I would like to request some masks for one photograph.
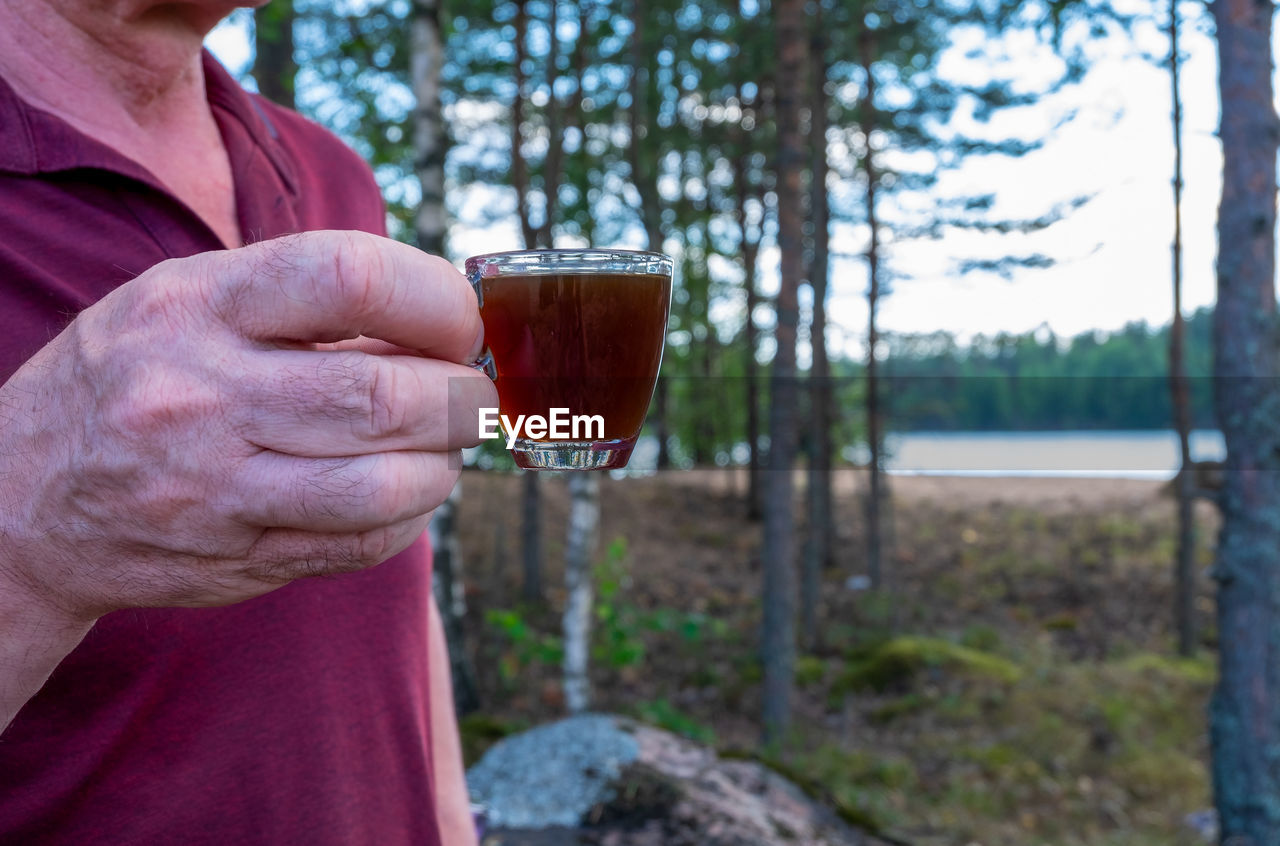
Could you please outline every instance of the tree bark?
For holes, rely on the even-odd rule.
[[[600,511],[599,499],[600,475],[590,472],[569,473],[570,511],[566,546],[565,573],[567,595],[563,623],[564,658],[563,663],[566,707],[571,714],[581,713],[589,708],[591,697],[589,671],[591,617],[593,599],[592,564],[597,546]]]
[[[879,338],[876,320],[880,294],[879,261],[879,224],[876,212],[877,172],[871,138],[875,130],[875,83],[873,67],[876,46],[874,33],[864,29],[859,38],[862,65],[866,80],[866,88],[860,122],[865,141],[863,164],[866,180],[865,204],[869,235],[867,252],[868,280],[868,329],[866,359],[866,418],[869,453],[869,488],[866,505],[867,527],[867,568],[872,588],[877,590],[884,586],[881,506],[883,501],[881,462],[882,440],[877,348]]]
[[[745,226],[745,188],[740,196],[740,218],[742,222],[744,242],[743,248],[744,284],[746,292],[746,317],[745,332],[746,426],[749,451],[748,463],[747,518],[753,522],[759,521],[762,515],[762,460],[760,444],[761,438],[760,428],[759,365],[756,357],[759,345],[759,330],[754,320],[754,314],[760,300],[756,278],[759,241],[747,241]]]
[[[755,310],[761,302],[757,285],[757,264],[760,241],[759,228],[754,233],[749,230],[747,211],[749,197],[759,195],[751,183],[747,160],[749,152],[746,132],[740,124],[735,131],[736,150],[731,162],[736,192],[736,215],[740,233],[746,307],[744,330],[745,353],[744,370],[746,401],[746,422],[748,454],[747,518],[755,523],[762,516],[762,490],[761,473],[763,465],[760,446],[759,391],[759,367],[756,357],[759,344],[759,331],[754,319]],[[751,111],[739,85],[738,98],[744,117]]]
[[[522,513],[521,528],[522,570],[523,574],[522,593],[525,602],[535,605],[541,604],[544,600],[542,581],[541,509],[540,474],[535,471],[523,471],[522,476]]]
[[[1269,846],[1280,842],[1280,568],[1276,559],[1280,552],[1280,408],[1275,263],[1277,118],[1273,106],[1271,35],[1273,5],[1252,0],[1218,0],[1213,5],[1219,49],[1223,178],[1218,228],[1217,303],[1214,314],[1215,406],[1227,447],[1215,578],[1218,584],[1219,677],[1210,708],[1213,781],[1222,842],[1234,846]]]
[[[571,125],[580,130],[583,130],[583,119],[584,81],[588,63],[586,50],[591,17],[594,11],[594,4],[589,0],[579,0],[578,33],[570,58],[570,65],[574,73],[575,87],[568,104],[567,117]]]
[[[528,250],[538,247],[538,234],[530,217],[528,204],[529,184],[528,168],[522,154],[524,113],[526,44],[528,20],[525,0],[515,0],[514,69],[515,94],[511,109],[511,177],[516,196],[516,205],[524,246]],[[522,493],[521,526],[522,594],[525,602],[536,605],[543,602],[541,528],[541,495],[539,473],[526,470],[522,475],[521,489]]]
[[[444,191],[444,169],[447,141],[442,110],[441,96],[443,57],[443,43],[441,35],[439,0],[414,0],[410,40],[410,78],[416,101],[413,117],[413,136],[415,169],[421,186],[422,199],[414,222],[418,247],[437,256],[444,256],[447,225]]]
[[[549,42],[546,71],[547,93],[546,117],[548,136],[548,145],[543,164],[543,179],[545,203],[543,223],[537,229],[537,247],[550,248],[554,245],[553,226],[557,214],[559,189],[562,173],[563,149],[563,123],[562,106],[556,94],[555,83],[558,77],[559,41],[558,35],[559,15],[559,0],[549,0],[548,38]]]
[[[1174,422],[1179,444],[1179,469],[1176,481],[1178,536],[1174,575],[1175,593],[1174,613],[1178,653],[1190,657],[1196,651],[1195,600],[1196,576],[1195,569],[1194,478],[1189,439],[1191,426],[1188,379],[1186,374],[1184,349],[1185,325],[1182,310],[1182,225],[1180,209],[1182,194],[1182,145],[1181,138],[1182,108],[1180,94],[1179,17],[1176,0],[1170,0],[1170,61],[1174,152],[1174,173],[1172,183],[1174,199],[1174,224],[1172,256],[1173,317],[1170,330],[1169,375]]]
[[[457,508],[461,498],[461,481],[433,514],[429,529],[433,552],[433,589],[445,632],[452,680],[454,704],[458,716],[479,710],[480,702],[474,669],[465,648],[465,625],[466,605],[462,567],[461,546],[457,529]]]
[[[443,256],[447,224],[443,190],[446,137],[440,97],[443,60],[439,0],[414,0],[410,37],[410,79],[416,103],[413,115],[413,141],[415,153],[415,171],[421,186],[422,199],[415,217],[415,237],[420,249]],[[456,511],[460,496],[461,481],[437,510],[430,524],[434,554],[433,565],[433,582],[445,632],[452,675],[455,706],[460,715],[479,708],[478,690],[465,642],[465,595],[462,571],[461,545],[457,534]]]
[[[640,198],[640,217],[646,236],[647,250],[661,252],[664,248],[661,220],[661,202],[657,189],[656,161],[648,154],[651,147],[646,141],[648,131],[647,88],[649,80],[648,57],[646,50],[646,18],[643,0],[632,0],[631,9],[632,34],[630,48],[630,75],[628,81],[628,91],[631,101],[628,111],[629,136],[626,154],[633,184]],[[666,378],[661,375],[656,384],[651,417],[658,446],[657,469],[664,470],[671,466],[668,444],[669,436],[667,413],[669,386]]]
[[[829,210],[826,183],[828,169],[826,140],[827,120],[827,100],[824,87],[827,78],[826,43],[820,3],[812,19],[809,78],[810,109],[810,218],[814,230],[808,277],[813,295],[813,308],[810,332],[812,359],[809,382],[810,392],[808,495],[808,531],[805,548],[801,600],[802,637],[806,647],[812,649],[818,641],[817,609],[823,571],[831,556],[831,472],[830,377],[826,343],[826,305],[828,282]]]
[[[527,164],[522,155],[524,113],[526,44],[528,20],[525,0],[515,0],[513,74],[515,91],[511,107],[511,177],[516,196],[517,209],[525,248],[532,249],[537,245],[538,235],[532,223],[528,208],[529,181]]]
[[[293,0],[277,0],[254,11],[254,32],[255,56],[253,73],[260,93],[275,103],[291,108],[296,108],[295,89],[295,80],[298,68],[295,62],[293,28],[295,13]]]
[[[779,145],[777,159],[778,240],[780,249],[781,282],[776,301],[776,350],[771,376],[769,476],[767,481],[764,527],[762,658],[764,667],[763,700],[763,737],[765,744],[780,744],[788,727],[795,658],[795,598],[793,500],[793,468],[797,436],[797,390],[795,374],[795,348],[798,317],[797,288],[803,271],[800,174],[804,153],[799,122],[802,71],[804,0],[781,0],[775,7],[779,74],[775,93]]]
[[[642,0],[632,0],[632,22],[633,30],[630,52],[631,71],[627,88],[632,102],[628,111],[629,125],[629,137],[627,155],[633,184],[641,200],[640,214],[649,250],[659,252],[664,248],[661,221],[661,202],[657,188],[656,160],[647,154],[650,144],[646,143],[649,121],[647,92],[649,77],[644,6]]]

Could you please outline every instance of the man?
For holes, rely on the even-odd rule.
[[[492,384],[468,367],[483,341],[474,294],[449,264],[382,238],[383,208],[368,168],[320,128],[242,91],[200,46],[235,0],[0,0],[0,467],[0,727],[0,843],[473,843],[439,624],[430,597],[429,555],[420,534],[458,476],[457,449],[474,441],[478,407],[496,405]]]

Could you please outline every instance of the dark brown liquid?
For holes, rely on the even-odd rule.
[[[630,439],[637,435],[645,417],[659,370],[670,300],[670,278],[660,275],[615,273],[609,274],[515,275],[482,279],[482,319],[497,372],[496,383],[501,413],[513,419],[519,414],[547,416],[552,408],[567,408],[570,415],[600,415],[604,421],[604,439]]]

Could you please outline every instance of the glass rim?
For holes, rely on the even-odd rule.
[[[617,248],[558,248],[513,250],[474,255],[464,260],[468,273],[484,264],[492,262],[520,264],[521,260],[529,260],[530,267],[519,269],[530,269],[537,264],[536,259],[545,257],[553,263],[559,261],[570,263],[575,260],[589,260],[631,262],[661,265],[661,272],[646,271],[627,271],[642,275],[671,275],[674,271],[674,259],[665,253]]]

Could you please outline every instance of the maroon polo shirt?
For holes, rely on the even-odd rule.
[[[385,564],[362,573],[296,582],[263,597],[225,608],[124,610],[101,619],[0,737],[0,844],[438,844],[430,763],[427,628],[430,575],[429,551],[423,541]],[[143,167],[21,100],[0,78],[0,381],[5,380],[81,310],[161,260],[221,249],[216,235]],[[241,89],[206,53],[207,96],[232,163],[239,224],[247,242],[313,229],[356,229],[384,233],[383,204],[368,166],[324,129]]]

